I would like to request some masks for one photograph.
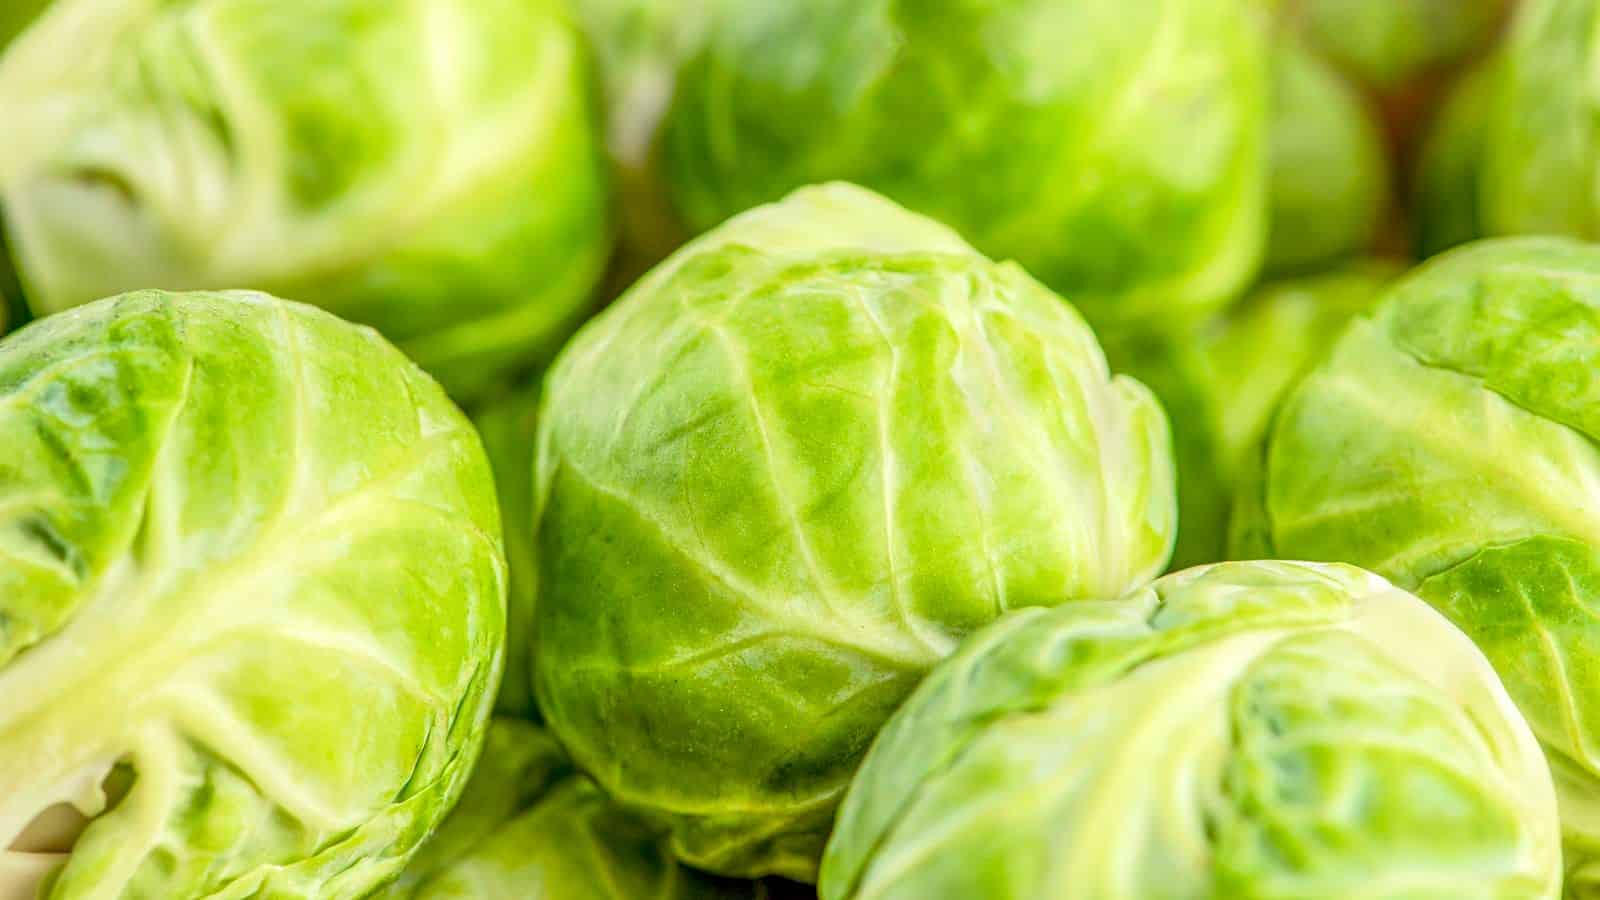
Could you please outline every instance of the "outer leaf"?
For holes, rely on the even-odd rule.
[[[1119,898],[1554,898],[1560,890],[1560,857],[1554,795],[1539,747],[1486,661],[1467,639],[1419,600],[1351,567],[1262,562],[1225,564],[1173,574],[1122,600],[1016,612],[976,635],[928,678],[882,732],[851,788],[822,867],[824,900]]]
[[[474,432],[434,383],[374,334],[312,309],[253,294],[166,294],[145,291],[43,319],[0,344],[0,601],[0,849],[0,886],[13,891],[48,872],[44,897],[359,897],[391,878],[455,800],[476,754],[502,662],[504,566],[488,469]],[[48,834],[50,821],[76,808],[82,836]]]
[[[1072,309],[1013,265],[991,263],[944,228],[859,189],[834,184],[747,213],[677,253],[577,336],[549,375],[539,441],[535,681],[541,708],[561,741],[607,791],[670,826],[675,848],[689,863],[727,874],[811,877],[838,796],[876,730],[924,672],[969,633],[1008,609],[1113,594],[1149,579],[1166,564],[1175,523],[1166,418],[1142,385],[1109,375],[1095,338]]]

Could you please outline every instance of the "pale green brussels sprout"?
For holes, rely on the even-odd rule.
[[[930,675],[882,731],[848,793],[822,869],[823,900],[1105,900],[1443,898],[1554,900],[1561,885],[1559,830],[1550,775],[1536,741],[1480,651],[1432,608],[1372,574],[1345,566],[1250,561],[1186,570],[1119,600],[1014,612],[975,636]]]
[[[1240,474],[1247,470],[1280,400],[1292,385],[1325,354],[1348,320],[1374,304],[1386,283],[1399,273],[1390,263],[1370,262],[1330,273],[1271,283],[1262,287],[1228,313],[1180,340],[1145,341],[1119,348],[1112,356],[1114,364],[1149,386],[1160,399],[1171,420],[1178,475],[1179,529],[1172,569],[1226,559],[1228,524]]]
[[[474,431],[433,381],[377,335],[313,308],[254,294],[169,294],[151,291],[105,300],[39,321],[0,342],[0,639],[0,896],[29,898],[360,897],[391,879],[459,796],[477,752],[500,673],[504,622],[504,565],[489,469]]]
[[[1425,258],[1486,235],[1482,211],[1484,148],[1490,112],[1495,95],[1496,69],[1492,62],[1479,67],[1458,81],[1433,123],[1421,150],[1413,196],[1417,254]]]
[[[680,250],[574,338],[548,375],[536,466],[539,579],[533,671],[540,708],[561,742],[606,791],[667,827],[674,852],[693,865],[726,875],[813,878],[835,804],[873,735],[926,671],[972,632],[1008,609],[1119,594],[1163,570],[1176,526],[1166,417],[1142,384],[1110,374],[1093,334],[1071,307],[1014,264],[988,261],[946,228],[857,187],[833,185],[799,191],[783,202],[749,211]]]
[[[1073,302],[1099,332],[1174,327],[1201,319],[1233,298],[1253,277],[1265,242],[1266,49],[1254,2],[1235,0],[797,0],[783,3],[732,3],[714,19],[703,49],[685,64],[664,131],[664,174],[677,209],[695,232],[805,184],[837,179],[858,183],[950,226],[992,258],[1012,259]]]
[[[1346,561],[1371,568],[1432,603],[1482,646],[1547,749],[1561,798],[1573,895],[1600,898],[1600,570],[1600,420],[1596,417],[1600,362],[1600,248],[1552,237],[1483,241],[1445,254],[1395,286],[1372,314],[1354,321],[1328,357],[1292,391],[1273,423],[1258,476],[1251,479],[1237,517],[1234,546],[1238,554]]]
[[[1594,127],[1596,100],[1593,73],[1600,58],[1600,0],[1527,0],[1521,9],[1499,64],[1484,140],[1480,202],[1485,231],[1488,235],[1555,234],[1600,241],[1600,141]]]
[[[1511,0],[1284,0],[1283,11],[1295,19],[1313,44],[1341,67],[1379,91],[1401,90],[1420,78],[1443,71],[1468,59],[1492,40],[1512,4]]]
[[[1374,113],[1365,100],[1341,75],[1291,37],[1282,37],[1272,52],[1272,111],[1269,130],[1269,230],[1266,265],[1270,273],[1314,271],[1372,250],[1378,241],[1389,204],[1388,154]]]
[[[0,149],[0,205],[26,298],[41,315],[130,288],[261,288],[377,327],[458,395],[469,396],[513,366],[552,351],[581,318],[608,251],[607,192],[582,43],[556,0],[59,0],[0,61],[0,99],[8,137]]]
[[[766,900],[764,885],[715,878],[691,871],[670,857],[659,832],[644,825],[611,802],[588,779],[573,772],[553,740],[532,723],[499,718],[491,725],[480,763],[457,807],[396,883],[379,895],[382,900],[723,900]]]

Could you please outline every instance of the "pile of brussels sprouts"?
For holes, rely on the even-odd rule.
[[[1600,900],[1600,242],[1600,0],[0,0],[0,333],[0,538],[0,900],[474,898],[490,900]]]

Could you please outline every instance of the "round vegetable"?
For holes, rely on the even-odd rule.
[[[1116,366],[1153,388],[1171,419],[1178,475],[1179,533],[1172,563],[1174,569],[1225,559],[1228,527],[1237,482],[1263,438],[1273,413],[1290,386],[1324,355],[1349,319],[1375,303],[1385,284],[1398,273],[1388,264],[1372,262],[1336,272],[1267,284],[1227,314],[1180,340],[1146,341],[1120,349],[1113,357]]]
[[[437,385],[378,336],[314,309],[253,294],[169,294],[143,291],[40,320],[0,344],[0,638],[0,895],[68,900],[95,897],[360,897],[392,878],[456,800],[476,754],[500,672],[504,621],[504,567],[490,475],[475,433]]]
[[[1266,268],[1275,273],[1317,271],[1344,259],[1365,254],[1375,248],[1389,203],[1388,157],[1376,118],[1361,96],[1340,75],[1290,37],[1279,40],[1272,53],[1272,112],[1269,131],[1269,231]]]
[[[991,263],[942,226],[857,188],[833,184],[748,212],[676,253],[574,339],[549,375],[539,432],[535,681],[542,711],[561,741],[607,791],[670,827],[674,850],[691,864],[730,875],[779,874],[810,881],[839,795],[877,729],[925,672],[968,634],[1008,609],[1117,594],[1156,575],[1166,564],[1176,523],[1166,418],[1141,384],[1109,375],[1094,336],[1069,306],[1014,265]]]
[[[1579,897],[1600,896],[1600,575],[1600,453],[1600,402],[1600,249],[1559,239],[1533,238],[1481,242],[1444,255],[1398,284],[1370,317],[1355,320],[1328,358],[1291,393],[1270,432],[1262,468],[1244,496],[1234,541],[1237,554],[1348,561],[1372,568],[1436,606],[1483,647],[1547,749],[1561,796],[1572,891]]]
[[[1344,566],[1254,561],[1197,568],[1169,576],[1121,600],[1015,612],[974,637],[930,676],[883,730],[851,788],[823,865],[823,900],[1159,900],[1200,897],[1341,900],[1352,897],[1556,898],[1561,885],[1559,833],[1550,776],[1536,742],[1478,649],[1435,611],[1374,575]]]
[[[498,718],[490,728],[481,761],[460,803],[398,881],[379,896],[384,900],[523,900],[640,900],[764,900],[768,895],[759,883],[716,879],[691,871],[669,857],[659,834],[631,817],[605,798],[589,780],[573,773],[553,741],[532,723]]]
[[[587,68],[577,35],[554,0],[60,0],[0,62],[0,109],[4,109],[7,139],[0,149],[0,204],[28,302],[43,315],[129,288],[254,287],[318,304],[346,318],[374,325],[461,397],[496,381],[502,370],[552,352],[581,316],[608,252],[604,164],[588,99]]]
[[[1559,234],[1591,240],[1600,239],[1600,140],[1594,127],[1596,103],[1592,74],[1600,57],[1600,0],[1526,0],[1500,61],[1486,128],[1481,194],[1482,212],[1487,234]]]
[[[1264,45],[1252,0],[930,0],[799,0],[783,3],[733,3],[714,18],[704,48],[686,64],[665,130],[664,173],[678,210],[696,232],[804,184],[839,179],[861,184],[953,227],[987,255],[1013,260],[1073,301],[1097,330],[1166,328],[1197,320],[1229,301],[1255,274],[1264,239],[1266,95]]]

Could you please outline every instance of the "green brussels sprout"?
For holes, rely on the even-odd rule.
[[[1457,65],[1484,47],[1495,36],[1510,4],[1509,0],[1294,0],[1284,5],[1316,47],[1345,70],[1380,91],[1400,90],[1419,78]]]
[[[41,315],[134,287],[223,288],[245,285],[316,303],[343,317],[376,326],[460,397],[497,381],[502,370],[552,351],[581,318],[608,253],[607,192],[580,39],[552,0],[58,0],[21,43],[0,59],[0,108],[5,110],[7,139],[0,151],[0,203],[27,300]]]
[[[615,806],[588,779],[573,773],[553,740],[532,723],[498,718],[491,726],[480,763],[457,807],[396,883],[378,896],[383,900],[733,900],[764,900],[768,894],[759,883],[718,879],[693,872],[669,857],[660,835]]]
[[[1593,126],[1595,105],[1592,75],[1600,56],[1600,0],[1530,0],[1522,8],[1500,60],[1485,132],[1479,202],[1487,235],[1554,234],[1600,240],[1600,141]]]
[[[1098,331],[1162,329],[1200,320],[1232,299],[1252,279],[1261,258],[1266,216],[1266,63],[1259,14],[1250,0],[932,0],[799,0],[785,3],[734,3],[715,16],[703,50],[686,62],[663,134],[664,175],[676,208],[695,232],[802,185],[837,179],[860,184],[949,225],[994,259],[1012,259],[1071,300]]]
[[[1171,419],[1178,475],[1179,531],[1171,567],[1176,569],[1226,558],[1228,523],[1240,473],[1248,470],[1278,403],[1294,382],[1323,356],[1348,320],[1372,305],[1398,270],[1387,263],[1372,262],[1335,272],[1272,283],[1261,288],[1233,310],[1182,340],[1143,341],[1112,353],[1113,364],[1152,388]]]
[[[1481,207],[1484,146],[1496,81],[1495,68],[1492,63],[1475,68],[1457,83],[1433,123],[1422,147],[1413,193],[1417,253],[1425,258],[1487,235]]]
[[[1483,648],[1547,749],[1560,795],[1573,893],[1582,897],[1600,897],[1600,601],[1599,419],[1595,415],[1600,336],[1600,248],[1554,237],[1484,241],[1443,255],[1394,287],[1371,315],[1354,321],[1327,358],[1289,394],[1270,431],[1259,472],[1246,483],[1232,538],[1237,554],[1347,561],[1373,569],[1437,607]]]
[[[497,703],[498,713],[525,718],[538,718],[533,695],[529,654],[536,589],[536,567],[533,534],[533,471],[538,405],[543,380],[538,377],[505,391],[484,404],[472,415],[493,471],[501,516],[508,568],[507,641],[505,673]]]
[[[369,329],[355,328],[313,308],[252,294],[167,294],[148,290],[42,319],[0,342],[0,602],[0,893],[8,897],[360,897],[392,878],[459,796],[482,738],[502,662],[504,571],[490,471],[474,431],[434,382]]]
[[[1559,829],[1549,771],[1533,736],[1478,649],[1431,608],[1372,574],[1344,566],[1252,561],[1220,564],[1170,575],[1120,601],[1016,611],[973,637],[928,677],[880,734],[847,795],[821,871],[823,900],[1178,900],[1182,898],[1552,898],[1561,885]]]
[[[1336,72],[1292,38],[1285,38],[1276,43],[1272,56],[1272,112],[1269,128],[1269,231],[1266,261],[1268,271],[1279,274],[1315,270],[1371,251],[1377,243],[1389,203],[1388,155],[1376,118],[1363,97]]]
[[[718,874],[812,880],[835,804],[873,735],[924,673],[964,637],[1008,609],[1118,594],[1163,570],[1176,528],[1166,417],[1142,384],[1109,374],[1095,337],[1071,307],[1011,263],[993,264],[944,227],[859,188],[841,184],[809,189],[737,217],[678,252],[577,335],[549,373],[539,428],[536,487],[539,584],[533,669],[540,708],[561,742],[608,793],[667,827],[676,856]]]

